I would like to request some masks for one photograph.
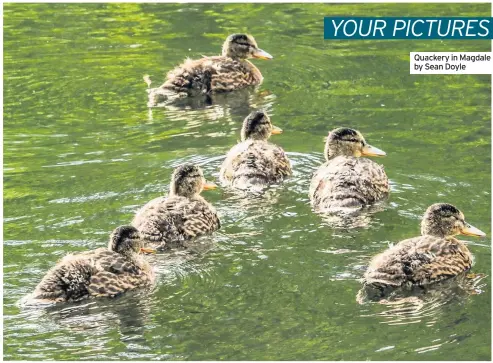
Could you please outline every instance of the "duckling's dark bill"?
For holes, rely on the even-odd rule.
[[[273,59],[273,56],[261,49],[256,49],[252,56],[255,58],[262,59],[266,60]]]
[[[386,156],[386,153],[382,150],[370,145],[365,145],[362,150],[362,155],[365,156]]]
[[[486,235],[484,232],[473,226],[469,224],[467,224],[465,228],[461,230],[461,234],[463,235],[481,237],[485,237]]]

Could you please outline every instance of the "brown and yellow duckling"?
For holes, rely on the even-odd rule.
[[[280,128],[273,126],[268,115],[262,111],[255,111],[245,118],[241,131],[241,142],[233,147],[228,153],[221,167],[220,174],[220,179],[223,184],[232,186],[239,189],[260,189],[270,184],[281,182],[283,179],[292,174],[291,164],[282,148],[267,141],[272,134],[279,134],[283,132]]]
[[[139,233],[133,226],[120,226],[113,231],[107,248],[102,248],[77,254],[71,254],[66,256],[48,272],[37,286],[31,296],[32,302],[49,302],[76,301],[91,297],[113,297],[131,289],[150,285],[154,279],[154,274],[151,267],[139,253],[143,252],[150,253],[155,251],[145,248]]]
[[[361,208],[379,201],[387,197],[389,193],[389,180],[382,166],[362,156],[386,156],[385,152],[368,144],[360,132],[349,128],[337,128],[329,133],[326,142],[324,151],[326,162],[317,169],[312,178],[309,193],[312,206],[316,211],[325,212],[337,211],[346,208]]]
[[[260,49],[252,36],[245,34],[231,34],[224,43],[221,56],[206,57],[196,60],[187,59],[180,65],[168,73],[166,82],[158,88],[149,89],[150,97],[154,99],[155,104],[171,97],[182,97],[227,92],[253,85],[258,85],[263,81],[262,73],[247,59],[251,58],[268,59],[273,58],[270,54]],[[147,76],[146,82],[150,85],[150,81]]]
[[[420,286],[440,281],[460,274],[470,269],[472,264],[472,255],[464,243],[453,236],[460,234],[471,236],[484,237],[485,233],[467,223],[462,212],[453,205],[444,203],[438,203],[430,206],[426,211],[421,223],[421,236],[404,240],[376,256],[372,259],[364,277],[365,285],[378,288],[420,285]]]
[[[144,239],[160,250],[168,249],[174,246],[180,246],[182,242],[198,236],[210,233],[220,228],[220,222],[215,208],[199,194],[204,190],[216,189],[216,184],[206,182],[201,168],[195,165],[186,164],[176,168],[172,175],[169,195],[165,197],[159,197],[150,201],[137,212],[131,224],[138,229]]]

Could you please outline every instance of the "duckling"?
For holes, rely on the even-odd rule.
[[[145,248],[138,231],[132,226],[120,226],[113,231],[107,248],[102,248],[77,254],[70,254],[61,259],[57,265],[50,269],[35,289],[31,297],[33,301],[46,302],[76,301],[92,297],[113,297],[131,289],[151,284],[154,279],[154,274],[150,266],[138,253],[142,252],[151,253],[155,251]]]
[[[154,103],[158,103],[169,98],[182,97],[227,92],[253,85],[258,85],[262,82],[263,77],[259,70],[247,58],[255,58],[267,60],[273,58],[270,54],[259,48],[253,36],[245,34],[231,34],[224,43],[221,56],[204,57],[197,60],[186,59],[182,64],[168,73],[166,82],[158,88],[148,90],[150,97]],[[145,76],[146,83],[150,86],[150,77]]]
[[[324,152],[326,160],[313,175],[309,191],[310,200],[314,209],[319,212],[330,212],[348,208],[357,209],[374,203],[387,197],[389,192],[389,180],[382,166],[362,156],[386,156],[385,152],[367,143],[359,131],[349,128],[338,128],[331,131],[327,138]]]
[[[165,197],[159,197],[150,201],[137,212],[131,224],[139,230],[145,240],[156,246],[158,250],[168,249],[175,245],[182,246],[182,242],[198,236],[210,233],[220,228],[220,221],[215,208],[199,194],[204,190],[216,189],[216,184],[206,182],[201,168],[191,164],[186,164],[176,168],[172,174],[169,195]]]
[[[365,285],[378,288],[420,285],[424,285],[440,281],[460,274],[470,269],[472,264],[472,255],[464,243],[453,236],[460,234],[471,236],[484,237],[485,233],[467,223],[462,212],[453,205],[445,203],[438,203],[430,206],[425,213],[421,223],[421,236],[404,240],[376,256],[372,259],[364,277]]]
[[[286,177],[292,174],[291,164],[282,148],[267,141],[272,134],[278,134],[283,133],[281,129],[272,125],[269,116],[262,110],[252,112],[245,119],[241,131],[241,142],[233,147],[228,153],[220,169],[220,179],[223,184],[232,186],[239,189],[260,189],[270,184],[280,182]]]

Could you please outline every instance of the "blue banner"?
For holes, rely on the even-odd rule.
[[[324,39],[413,39],[493,39],[493,17],[341,17],[324,17]]]

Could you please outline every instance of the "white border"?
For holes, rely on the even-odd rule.
[[[425,3],[429,4],[434,3],[492,3],[492,17],[493,15],[493,5],[492,1],[471,0],[467,1],[463,0],[436,1],[418,0],[410,1],[406,0],[391,2],[392,1],[376,0],[371,1],[357,0],[323,1],[305,1],[301,0],[273,1],[262,0],[242,1],[229,0],[209,1],[205,0],[193,1],[170,1],[166,0],[154,1],[136,1],[122,0],[118,1],[114,0],[102,1],[93,0],[85,1],[75,1],[71,0],[63,1],[54,0],[34,1],[25,0],[11,1],[6,1],[2,0],[2,7],[0,19],[0,23],[2,27],[2,37],[1,41],[2,45],[1,51],[2,65],[2,89],[0,92],[0,98],[2,102],[2,113],[1,122],[2,130],[0,131],[2,138],[2,147],[0,151],[1,161],[0,160],[1,170],[1,179],[0,184],[2,188],[2,195],[0,203],[2,208],[0,214],[0,229],[2,233],[1,238],[2,243],[0,248],[2,253],[0,274],[2,281],[2,285],[0,288],[0,292],[3,298],[3,5],[5,3],[102,3],[206,3],[210,4],[219,3],[271,3],[275,4],[288,3],[352,3],[356,4],[373,3],[389,3],[393,4],[404,3]],[[492,83],[490,88],[492,104],[491,109],[493,115],[493,75],[491,78]],[[0,325],[1,329],[0,335],[3,343],[3,319],[1,319]],[[493,162],[490,166],[490,177],[493,177]],[[490,207],[493,206],[493,194],[490,193]],[[493,286],[490,286],[491,297],[493,302]],[[3,361],[3,344],[0,347],[1,356]],[[490,217],[490,226],[493,225],[493,213]],[[490,143],[493,139],[493,129],[492,129]],[[2,300],[2,316],[3,318],[3,299]],[[493,303],[492,306],[491,316],[493,317]],[[490,333],[492,340],[493,347],[493,334]],[[114,362],[112,361],[96,361],[99,362]],[[147,362],[145,361],[133,361],[136,362]],[[492,272],[490,269],[490,276],[492,276]],[[493,248],[491,253],[493,258]],[[493,161],[493,152],[491,155]]]

